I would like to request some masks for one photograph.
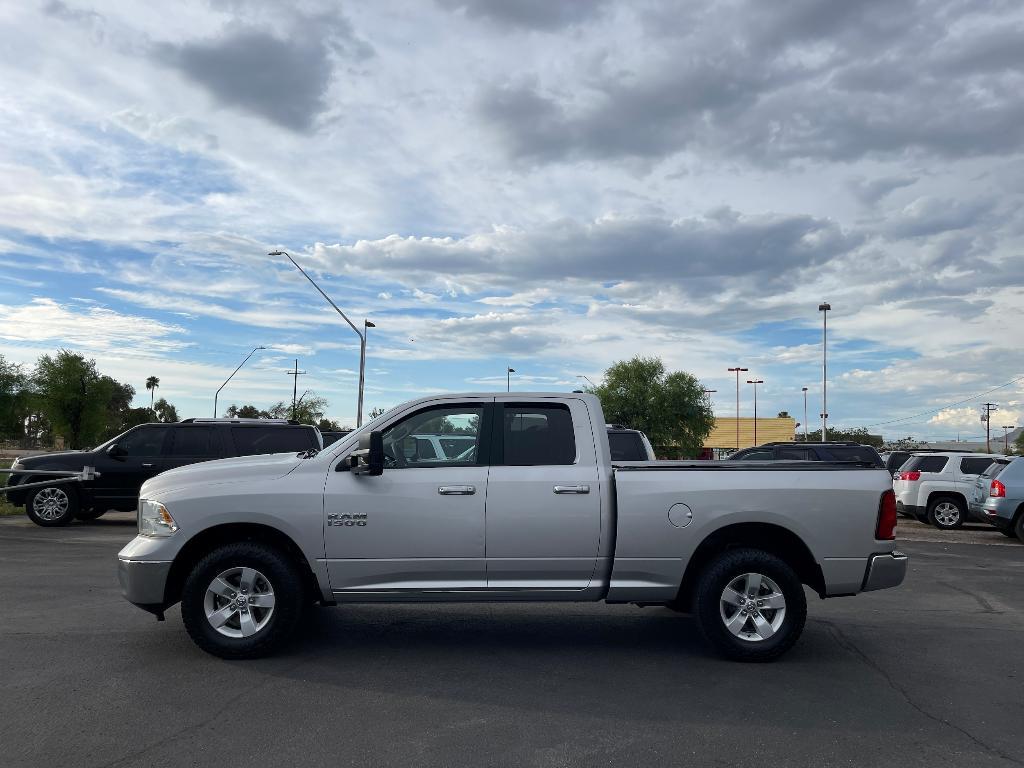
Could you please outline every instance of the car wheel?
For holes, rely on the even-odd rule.
[[[942,530],[951,530],[960,528],[964,522],[965,512],[963,503],[957,499],[950,497],[939,497],[929,504],[927,515],[928,523]]]
[[[107,511],[104,509],[91,508],[86,510],[80,510],[75,514],[75,518],[81,521],[89,521],[97,519]]]
[[[697,586],[696,613],[700,629],[709,642],[725,657],[738,661],[759,662],[775,659],[791,647],[797,640],[802,632],[806,618],[806,599],[801,582],[792,568],[781,559],[767,552],[754,549],[737,549],[724,553],[710,563],[701,576]]]
[[[1018,538],[1018,535],[1012,526],[1008,528],[997,528],[1004,536],[1011,538]]]
[[[305,601],[302,580],[297,569],[287,557],[276,548],[255,542],[243,542],[223,546],[210,552],[196,564],[186,579],[182,595],[182,616],[187,631],[195,643],[206,652],[227,659],[255,658],[271,654],[283,645],[291,636]]]
[[[35,524],[45,527],[65,526],[71,522],[78,512],[79,508],[77,493],[68,486],[45,486],[31,490],[26,500],[26,511],[28,516]]]
[[[1016,537],[1024,544],[1024,511],[1017,514],[1014,530]]]

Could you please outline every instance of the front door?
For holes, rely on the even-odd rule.
[[[490,591],[523,590],[582,590],[590,584],[595,571],[600,540],[601,497],[593,430],[585,404],[575,400],[569,405],[562,403],[499,402],[495,406],[495,431],[486,512],[487,582]]]
[[[382,430],[386,461],[382,476],[356,475],[346,470],[347,459],[340,459],[328,474],[325,487],[325,548],[332,591],[339,595],[430,597],[430,593],[482,589],[486,587],[484,515],[488,476],[486,448],[490,406],[489,398],[432,405],[403,416]]]
[[[112,456],[105,454],[97,460],[97,468],[100,474],[94,482],[94,503],[97,508],[133,509],[137,504],[139,491],[143,483],[164,469],[163,449],[170,427],[161,425],[142,425],[127,432],[117,440],[117,445],[123,450],[120,455]]]

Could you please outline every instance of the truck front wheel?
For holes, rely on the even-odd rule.
[[[182,616],[188,634],[200,648],[216,656],[229,659],[255,658],[272,654],[289,639],[299,618],[304,600],[302,580],[295,567],[279,549],[257,542],[241,542],[218,547],[199,560],[188,575],[182,594]]]
[[[738,661],[759,662],[775,659],[791,647],[797,640],[802,632],[806,618],[806,600],[802,584],[793,569],[779,557],[762,550],[743,548],[726,551],[710,562],[699,579],[696,597],[696,611],[699,627],[709,642],[725,657]]]

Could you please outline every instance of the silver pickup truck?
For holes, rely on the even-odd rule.
[[[461,601],[599,601],[666,606],[695,614],[704,635],[724,656],[758,662],[779,656],[799,638],[806,618],[805,584],[823,598],[897,586],[904,580],[908,557],[894,550],[896,511],[890,476],[883,470],[847,462],[612,462],[600,400],[589,394],[488,394],[430,396],[398,406],[322,451],[227,459],[170,470],[144,483],[139,504],[137,537],[119,553],[119,576],[126,599],[158,616],[179,600],[185,629],[202,649],[225,658],[257,657],[275,651],[292,633],[303,607],[310,603]]]

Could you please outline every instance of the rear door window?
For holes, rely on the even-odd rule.
[[[545,466],[574,464],[576,460],[576,445],[572,419],[568,406],[563,404],[506,404],[502,410],[502,464],[510,466]]]
[[[827,449],[835,461],[847,461],[866,462],[878,466],[883,466],[880,458],[876,451],[869,446],[829,446]]]
[[[978,458],[970,457],[964,457],[960,463],[960,471],[964,474],[979,474],[985,471],[993,461],[991,457]]]
[[[779,460],[814,460],[815,458],[807,448],[779,447],[776,456]]]
[[[995,461],[986,468],[982,474],[983,477],[990,478],[996,478],[1009,463],[1008,461]]]
[[[608,435],[612,461],[642,461],[647,460],[647,454],[640,435],[634,432],[609,432]]]
[[[216,428],[211,426],[176,426],[173,431],[173,438],[169,454],[173,457],[204,458],[220,458],[223,454],[219,437]]]
[[[906,464],[901,467],[902,471],[916,471],[928,473],[938,473],[944,470],[948,461],[948,457],[944,456],[916,456],[910,458]]]
[[[277,453],[293,453],[320,448],[311,428],[288,425],[273,426],[253,425],[232,425],[231,432],[237,455],[241,456]]]

